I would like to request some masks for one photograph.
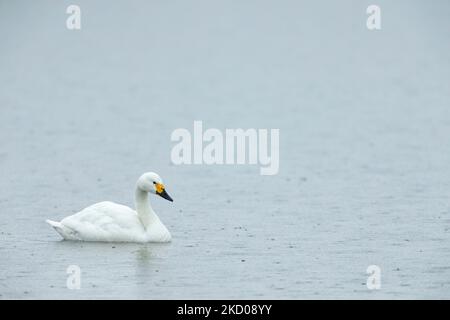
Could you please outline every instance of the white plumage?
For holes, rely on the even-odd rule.
[[[47,222],[66,240],[94,241],[115,242],[167,242],[171,240],[171,236],[169,232],[151,207],[148,198],[148,193],[153,193],[171,201],[172,200],[165,190],[164,186],[160,177],[155,173],[150,172],[142,175],[137,182],[136,193],[136,211],[126,206],[107,201],[94,204],[73,215],[69,216],[58,222],[47,220]]]

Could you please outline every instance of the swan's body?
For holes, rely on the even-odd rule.
[[[148,193],[154,193],[172,201],[170,197],[165,191],[161,180],[157,174],[151,173],[146,173],[140,177],[137,183],[136,194],[136,211],[126,206],[107,201],[94,204],[75,214],[64,218],[61,222],[47,221],[65,240],[97,241],[110,242],[167,242],[171,240],[171,235],[151,207],[148,198]]]

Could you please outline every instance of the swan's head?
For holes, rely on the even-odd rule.
[[[149,173],[145,173],[137,180],[137,185],[139,189],[145,192],[152,193],[160,196],[163,198],[172,202],[173,200],[166,191],[163,183],[162,180],[159,175],[153,172],[147,172]]]

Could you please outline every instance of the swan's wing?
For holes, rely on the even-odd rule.
[[[81,240],[94,241],[142,241],[144,236],[144,230],[135,211],[128,207],[111,202],[101,202],[88,207],[81,211],[71,216],[67,217],[61,221],[63,225],[75,231]]]

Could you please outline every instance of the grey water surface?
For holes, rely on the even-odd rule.
[[[366,8],[374,1],[256,1],[180,1],[43,1],[4,1],[0,1],[0,299],[80,299],[84,298],[155,299],[177,298],[322,299],[336,298],[375,299],[450,298],[450,25],[448,1],[375,1],[381,8],[382,30],[370,31],[366,28]],[[63,241],[46,223],[45,219],[59,220],[96,202],[108,200],[132,206],[136,178],[145,171],[159,172],[174,203],[152,196],[152,205],[173,235],[171,244],[80,243]],[[202,120],[204,128],[280,128],[280,171],[276,176],[260,176],[258,165],[173,165],[170,159],[172,130],[185,127],[192,132],[193,120]],[[66,7],[76,2],[81,8],[82,30],[66,29]],[[381,268],[381,289],[368,290],[366,268],[372,264]],[[81,289],[67,289],[67,267],[74,264],[81,268]]]

